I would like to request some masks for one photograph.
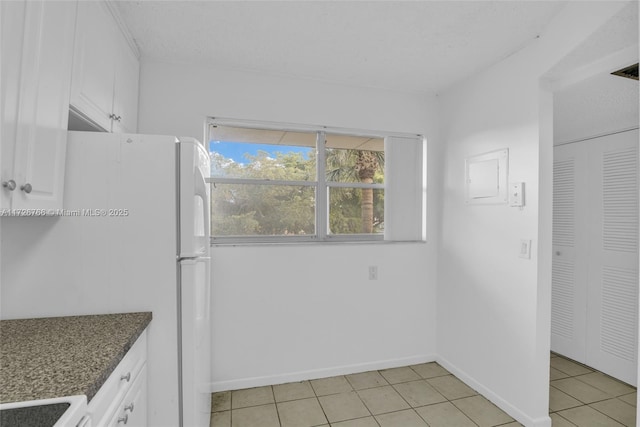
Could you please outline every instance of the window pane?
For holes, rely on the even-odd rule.
[[[216,183],[211,185],[211,211],[212,215],[211,232],[212,236],[276,236],[299,235],[315,235],[315,187],[287,185],[231,184]]]
[[[329,134],[326,137],[326,177],[328,181],[343,182],[384,183],[384,142],[382,138],[376,138]]]
[[[211,129],[209,147],[212,162],[211,171],[211,176],[218,177],[302,181],[314,181],[316,177],[316,166],[315,155],[316,133],[295,132],[215,126]]]
[[[384,231],[384,189],[355,188],[329,188],[329,234],[382,234]]]

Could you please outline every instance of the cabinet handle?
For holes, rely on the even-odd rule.
[[[22,191],[28,194],[31,193],[32,189],[32,185],[28,183],[25,184],[20,187],[20,188]]]
[[[12,191],[15,190],[16,186],[16,184],[14,180],[10,180],[8,181],[2,182],[2,186],[8,190],[8,191]]]
[[[124,407],[124,411],[127,412],[125,411],[130,411],[132,413],[134,410],[134,402],[131,403],[131,404]]]
[[[131,373],[129,372],[125,375],[121,375],[120,380],[127,380],[125,381],[129,382],[131,377]]]
[[[119,122],[121,122],[121,116],[116,116],[115,120]]]
[[[120,423],[127,424],[128,420],[128,414],[126,414],[122,417],[120,417],[117,419],[117,423]]]
[[[113,113],[109,115],[109,118],[112,120],[120,122],[121,120],[121,116],[117,116],[117,115]]]

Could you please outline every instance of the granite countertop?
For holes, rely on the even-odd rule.
[[[5,320],[0,321],[0,403],[5,403],[85,394],[90,401],[153,318],[150,312],[44,318]]]

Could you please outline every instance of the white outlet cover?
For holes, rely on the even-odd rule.
[[[524,183],[519,182],[515,183],[509,183],[509,205],[512,207],[524,207]]]

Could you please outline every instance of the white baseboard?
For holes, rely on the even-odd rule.
[[[462,381],[485,397],[517,421],[528,427],[552,427],[551,417],[547,416],[532,418],[515,406],[501,396],[486,387],[465,372],[459,369],[444,358],[436,357],[436,361],[442,366]]]
[[[215,381],[211,383],[211,392],[242,389],[261,386],[288,383],[334,376],[351,374],[375,370],[386,369],[430,362],[437,360],[435,355],[417,355],[408,357],[395,359],[377,361],[358,364],[347,365],[311,370],[301,371],[249,378],[244,378],[222,381]]]

